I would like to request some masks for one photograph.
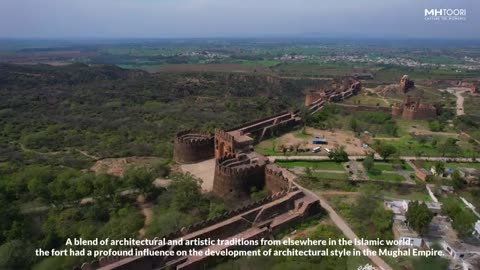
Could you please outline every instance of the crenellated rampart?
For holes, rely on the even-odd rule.
[[[291,183],[283,174],[282,170],[278,165],[274,164],[268,164],[265,169],[265,186],[266,188],[269,192],[269,194],[274,194],[278,192],[282,192],[290,190],[291,184]]]
[[[174,160],[179,163],[183,164],[194,163],[209,159],[213,157],[214,153],[214,143],[212,134],[208,132],[192,130],[187,130],[178,132],[174,138]]]
[[[257,158],[248,156],[244,154],[239,154],[237,155],[228,155],[217,159],[215,168],[213,188],[213,193],[221,198],[230,200],[237,199],[244,199],[249,197],[251,190],[255,187],[258,191],[263,188],[265,181],[264,177],[265,161]]]

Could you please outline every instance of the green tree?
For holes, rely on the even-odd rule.
[[[336,162],[345,162],[349,160],[349,158],[347,152],[345,151],[345,147],[346,146],[342,145],[341,146],[337,148],[329,153],[328,154],[329,159],[330,159]]]
[[[29,179],[27,186],[29,191],[35,196],[44,200],[45,201],[49,202],[51,198],[50,193],[48,188],[48,184],[56,177],[51,167],[34,165],[26,168],[22,173],[22,177]]]
[[[349,123],[350,129],[354,132],[356,133],[359,132],[359,127],[357,121],[354,117],[352,117]]]
[[[191,175],[189,174],[175,174],[171,177],[172,181],[169,189],[173,194],[172,199],[172,203],[175,208],[182,211],[192,210],[203,198],[201,193],[200,182]]]
[[[428,227],[428,226],[433,218],[434,214],[430,211],[425,203],[420,203],[417,201],[413,201],[408,204],[408,210],[405,216],[409,226],[420,234],[424,233]]]
[[[445,156],[447,154],[453,155],[457,155],[462,152],[461,151],[460,147],[457,144],[458,139],[453,138],[449,137],[440,147],[442,154],[442,156]]]
[[[434,121],[430,121],[429,124],[429,129],[434,132],[437,132],[442,131],[443,127],[441,123],[439,122],[441,121],[435,120]]]
[[[376,146],[376,150],[383,159],[385,160],[389,157],[397,152],[397,149],[392,145],[387,144],[379,142]]]
[[[439,176],[443,175],[443,174],[445,170],[445,164],[444,162],[439,160],[440,161],[436,161],[434,165],[435,170],[438,176],[439,174]]]
[[[100,173],[102,174],[97,175],[93,184],[94,186],[94,194],[95,200],[104,201],[108,203],[112,203],[116,204],[118,201],[117,187],[119,186],[119,182],[114,176],[104,173]]]
[[[393,222],[393,218],[394,214],[393,212],[384,208],[383,205],[379,205],[375,210],[373,213],[372,217],[372,221],[381,238],[385,239],[391,236],[391,231]]]
[[[124,178],[130,187],[137,189],[146,197],[149,193],[153,191],[154,187],[153,182],[155,180],[155,176],[151,170],[147,168],[143,167],[130,167],[125,171]]]
[[[461,176],[459,170],[454,170],[452,174],[452,184],[455,189],[459,190],[465,187],[466,184],[464,179]]]
[[[13,269],[30,269],[30,267],[34,261],[34,253],[35,251],[33,246],[30,242],[19,240],[13,240],[4,244],[0,246],[0,269]]]
[[[370,171],[374,166],[374,159],[373,154],[368,154],[365,158],[362,163],[364,167],[367,171]]]

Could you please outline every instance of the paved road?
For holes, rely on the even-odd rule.
[[[445,161],[449,160],[459,162],[475,162],[471,159],[473,158],[457,157],[429,157],[421,156],[423,157],[407,156],[400,156],[399,158],[403,160],[424,160],[435,161],[439,160],[441,161]],[[272,163],[276,160],[290,160],[288,159],[295,160],[328,160],[330,159],[326,156],[315,156],[311,155],[313,156],[268,156],[269,159]],[[363,159],[367,156],[350,156],[349,159],[351,160],[362,159]],[[381,159],[380,155],[375,154],[375,159]]]
[[[305,192],[317,198],[320,202],[322,207],[328,212],[331,219],[347,238],[353,241],[356,239],[360,239],[343,219],[343,218],[336,213],[336,212],[330,205],[324,197],[317,194],[303,187],[296,182],[295,181],[296,176],[292,173],[285,169],[283,169],[284,175],[294,183],[301,189]],[[378,256],[368,256],[370,260],[382,270],[393,270],[383,259]],[[357,248],[363,252],[371,249],[365,245],[356,245]]]

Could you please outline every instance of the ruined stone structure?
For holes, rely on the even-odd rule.
[[[316,111],[316,105],[326,101],[333,102],[337,102],[343,100],[352,96],[358,94],[361,89],[361,82],[354,78],[350,77],[339,79],[334,80],[330,86],[323,89],[310,89],[306,91],[305,96],[305,106],[310,107],[310,111]]]
[[[259,141],[266,136],[270,135],[275,130],[280,130],[293,127],[298,124],[301,120],[297,113],[298,112],[283,112],[276,115],[256,120],[230,129],[226,131],[219,129],[215,129],[215,158],[219,158],[228,155],[233,155],[237,153],[250,152],[255,141]]]
[[[176,162],[182,164],[195,163],[212,158],[214,154],[214,143],[213,136],[208,132],[189,130],[178,132],[174,138],[174,150],[173,157]]]
[[[245,152],[249,152],[251,146],[254,142],[253,138],[243,134],[240,130],[236,130],[228,132],[220,129],[215,129],[215,152],[214,154],[215,158],[218,158],[229,155],[233,155],[236,153]]]
[[[306,218],[323,212],[319,200],[312,195],[304,192],[291,182],[287,189],[227,213],[221,216],[207,220],[178,230],[158,239],[175,239],[229,239],[234,238],[247,240],[273,237],[272,234],[277,233],[300,222]],[[107,270],[143,270],[166,269],[204,269],[212,257],[204,256],[142,256],[140,257],[101,257],[100,259],[85,263],[80,266],[74,268],[74,270],[92,270],[96,269]],[[148,249],[157,251],[164,250],[169,250],[173,251],[191,249],[207,249],[218,251],[227,249],[244,248],[244,246],[226,245],[198,246],[175,246],[161,245],[163,246],[136,247],[140,250]],[[273,174],[279,177],[276,170],[272,169]],[[278,187],[287,187],[279,183]]]
[[[407,93],[409,89],[414,88],[414,81],[410,80],[408,76],[409,75],[405,75],[401,78],[399,86],[401,92],[403,93]]]
[[[213,186],[213,193],[225,200],[233,200],[248,199],[251,191],[254,186],[257,190],[261,190],[265,184],[265,167],[268,160],[264,156],[251,151],[250,153],[241,153],[233,155],[228,155],[217,159],[216,162]]]
[[[436,117],[437,111],[436,107],[430,104],[426,104],[421,102],[420,98],[412,99],[408,95],[403,103],[395,103],[392,107],[391,112],[393,117],[401,117],[409,119],[432,119]]]

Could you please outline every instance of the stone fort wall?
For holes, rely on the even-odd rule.
[[[214,155],[216,159],[217,158],[222,157],[228,155],[233,155],[235,152],[235,145],[234,136],[230,134],[226,131],[219,129],[215,129]]]
[[[294,201],[302,197],[302,194],[297,189],[293,189],[294,193],[289,195],[288,192],[280,192],[264,198],[234,210],[227,212],[220,216],[202,221],[197,223],[172,232],[164,236],[154,239],[160,239],[164,238],[168,240],[182,238],[187,239],[204,238],[223,239],[238,234],[247,229],[252,227],[252,223],[256,221],[266,221],[270,217],[277,216],[287,209],[295,207]],[[150,270],[162,268],[173,269],[179,269],[179,265],[185,262],[187,258],[169,257],[170,258],[158,257],[126,257],[111,256],[109,257],[103,257],[84,263],[80,266],[74,267],[73,270],[113,269],[120,270]],[[188,249],[193,247],[181,246],[165,246],[135,247],[139,249],[149,248],[152,250],[171,250]],[[268,237],[263,232],[256,237]],[[277,207],[275,201],[278,200],[281,205]],[[283,222],[279,222],[277,226],[279,229]],[[187,267],[180,267],[183,269],[190,269]],[[311,208],[315,209],[316,205]],[[289,220],[287,224],[291,224]],[[266,207],[263,210],[262,206]],[[308,214],[314,214],[309,212]],[[286,198],[283,200],[279,199]]]
[[[265,169],[265,164],[252,164],[248,158],[242,160],[236,155],[227,155],[216,160],[213,188],[213,193],[222,198],[228,200],[249,198],[251,190],[255,186],[258,191],[262,189],[265,183],[264,173]],[[234,166],[233,164],[239,164]]]
[[[178,132],[174,138],[174,160],[177,162],[182,164],[195,163],[212,158],[214,154],[214,142],[213,137],[210,133],[201,131],[189,130]]]
[[[359,105],[355,105],[339,103],[338,102],[337,106],[343,107],[349,110],[349,111],[358,112],[366,111],[367,112],[385,112],[389,113],[391,112],[391,108],[389,107],[377,106]]]
[[[280,192],[288,191],[290,189],[291,185],[290,181],[284,176],[281,169],[278,165],[274,164],[267,164],[265,170],[265,186],[266,188],[269,192],[269,194],[274,194]]]

